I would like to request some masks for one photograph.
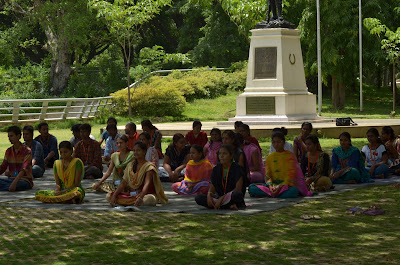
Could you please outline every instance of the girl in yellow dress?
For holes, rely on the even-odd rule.
[[[55,190],[47,190],[37,191],[35,195],[36,200],[49,203],[81,203],[85,195],[85,192],[81,185],[81,180],[84,175],[84,169],[83,162],[78,158],[72,158],[73,149],[72,144],[68,141],[62,141],[59,146],[60,155],[63,159],[56,160],[53,167],[56,184]]]

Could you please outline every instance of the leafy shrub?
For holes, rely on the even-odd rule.
[[[144,117],[171,116],[180,116],[184,109],[186,101],[192,101],[196,99],[213,98],[226,94],[227,90],[242,90],[245,88],[247,71],[246,62],[235,65],[229,74],[221,71],[211,71],[206,68],[202,68],[187,72],[174,71],[165,77],[153,76],[146,80],[132,95],[132,110],[136,115]],[[128,101],[127,90],[121,90],[112,94],[114,107],[112,111],[116,115],[126,115],[128,112]]]
[[[41,65],[34,65],[27,63],[27,65],[16,68],[0,69],[0,99],[23,99],[46,98],[47,96],[45,92],[48,80],[48,68]]]
[[[141,87],[136,89],[131,95],[132,110],[133,114],[144,117],[171,116],[180,116],[184,110],[186,102],[180,91],[174,87],[162,86],[160,87],[151,85],[144,85]],[[128,105],[128,90],[121,90],[112,94],[114,107],[113,112],[117,115],[125,115],[129,112]]]
[[[232,73],[239,72],[243,71],[243,70],[247,72],[248,61],[240,61],[238,62],[232,63],[230,67],[225,71],[228,73]]]
[[[226,94],[226,90],[227,88],[224,82],[224,78],[226,74],[223,72],[206,70],[206,68],[203,68],[184,73],[178,71],[174,71],[166,77],[152,77],[149,82],[152,86],[161,87],[173,87],[178,89],[183,95],[187,101],[192,101],[195,99],[210,98],[214,98]]]
[[[225,79],[224,77],[224,82],[228,90],[243,91],[246,86],[247,70],[247,66],[246,68],[239,70],[234,71],[236,72],[226,74]]]

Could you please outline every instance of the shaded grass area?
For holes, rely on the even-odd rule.
[[[361,189],[299,204],[271,212],[247,216],[235,216],[176,214],[163,213],[101,212],[44,210],[0,207],[0,213],[3,218],[0,224],[1,239],[0,264],[146,264],[383,264],[397,264],[400,260],[400,251],[398,247],[400,239],[400,213],[398,207],[399,190],[390,186],[380,186]],[[365,208],[373,204],[377,204],[386,210],[386,214],[378,216],[351,215],[346,212],[346,208],[357,206]],[[304,214],[321,216],[320,220],[305,221],[299,217]]]
[[[332,104],[331,95],[323,95],[322,116],[327,117],[352,117],[372,119],[390,118],[392,110],[392,93],[390,87],[382,87],[379,91],[373,86],[364,85],[363,96],[363,111],[360,112],[359,91],[346,91],[346,102],[345,109],[341,110],[336,110]],[[236,97],[243,92],[239,91],[230,91],[227,95],[219,97],[215,99],[205,99],[197,100],[188,103],[181,119],[190,121],[195,119],[199,119],[203,121],[212,120],[227,120],[236,115]]]
[[[375,86],[363,85],[363,110],[364,111],[360,112],[360,104],[359,91],[354,91],[346,90],[346,104],[344,110],[338,110],[334,109],[332,103],[330,95],[323,98],[322,112],[322,116],[329,117],[345,117],[349,116],[353,117],[375,119],[386,118],[390,118],[391,116],[393,100],[392,91],[390,87],[383,87],[378,90]]]

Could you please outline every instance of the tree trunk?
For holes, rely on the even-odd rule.
[[[383,76],[383,86],[390,86],[388,85],[392,82],[388,81],[390,80],[389,76],[391,76],[390,73],[392,68],[389,66],[390,67],[385,67],[385,74]]]
[[[50,79],[51,91],[56,95],[61,95],[64,90],[68,85],[68,81],[72,72],[71,65],[71,53],[69,49],[69,42],[66,36],[61,37],[54,34],[50,27],[46,27],[45,32],[47,39],[47,43],[46,47],[52,55],[52,60],[50,72]]]
[[[357,93],[358,92],[356,78],[357,78],[354,73],[352,76],[351,88],[351,92],[353,93]]]
[[[392,67],[392,81],[393,97],[393,110],[391,111],[395,112],[396,108],[396,99],[398,98],[397,93],[396,85],[395,74],[395,62],[393,62]]]
[[[396,76],[396,69],[397,59],[393,64],[393,78],[394,88],[396,100],[396,105],[400,105],[400,97],[397,89]]]
[[[376,69],[376,84],[377,90],[380,90],[382,87],[383,80],[382,75],[382,67],[380,63]]]
[[[339,104],[338,108],[340,109],[344,109],[345,103],[345,93],[346,87],[345,83],[341,82],[338,83],[339,93]]]
[[[337,81],[336,76],[337,75],[332,75],[332,104],[334,109],[338,109],[339,103],[339,90]]]
[[[129,113],[129,117],[132,118],[132,107],[131,98],[130,81],[130,66],[129,61],[130,61],[128,58],[127,63],[128,61],[127,66],[127,74],[128,90],[128,105]]]
[[[337,109],[341,109],[342,108],[341,103],[341,97],[340,84],[337,80],[337,76],[336,75],[332,75],[332,102],[333,108]]]

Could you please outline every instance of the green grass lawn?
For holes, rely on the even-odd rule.
[[[390,87],[384,87],[378,91],[375,87],[364,85],[364,91],[363,112],[360,113],[359,92],[346,91],[346,106],[344,110],[337,110],[333,108],[330,95],[323,95],[322,116],[327,117],[352,117],[372,119],[385,119],[391,117],[392,107],[392,95]],[[189,102],[180,120],[190,120],[199,119],[203,121],[212,120],[228,120],[236,115],[236,97],[243,92],[231,91],[227,95],[214,99],[202,99]]]
[[[344,110],[335,110],[332,105],[331,98],[329,97],[324,97],[323,100],[322,112],[322,116],[329,117],[348,117],[346,116],[354,117],[374,119],[381,119],[390,118],[391,116],[393,101],[392,95],[392,91],[390,87],[383,87],[379,90],[372,86],[364,85],[363,88],[363,110],[364,111],[360,112],[360,108],[359,91],[346,91],[346,105]]]
[[[398,203],[400,194],[400,189],[389,186],[370,187],[307,202],[270,212],[248,216],[195,215],[187,214],[152,213],[131,213],[88,211],[68,211],[39,209],[0,207],[0,215],[3,219],[0,223],[0,264],[199,264],[371,264],[399,264],[400,260],[400,212]],[[345,116],[362,116],[366,118],[387,118],[391,110],[390,93],[379,95],[377,91],[365,98],[364,107],[366,111],[360,114],[358,110],[357,95],[347,97],[348,104],[344,112],[336,112],[330,107],[328,99],[324,99],[324,108],[323,115],[328,117]],[[187,120],[198,118],[202,120],[225,120],[235,115],[235,103],[238,92],[232,92],[227,95],[214,100],[199,100],[189,104],[184,114]],[[345,208],[357,206],[365,208],[371,205],[378,205],[387,211],[384,215],[377,216],[349,215]],[[50,125],[50,133],[54,134],[60,141],[70,139],[72,135],[68,124]],[[321,145],[328,153],[339,144],[339,140],[321,138]],[[0,157],[9,146],[6,132],[0,132]],[[268,153],[271,139],[263,137],[260,141],[264,159]],[[92,133],[99,140],[99,129],[105,126],[105,119],[101,124],[93,124]],[[300,217],[304,214],[321,216],[320,220],[305,221]],[[353,139],[353,145],[360,148],[367,142],[365,138]],[[164,139],[162,143],[164,150],[171,139]],[[127,122],[128,118],[122,117],[120,124]],[[135,123],[141,119],[135,118]]]
[[[185,120],[193,120],[198,119],[204,121],[210,121],[227,120],[232,117],[236,116],[236,97],[243,92],[233,91],[228,91],[227,95],[219,97],[215,99],[199,99],[192,102],[188,103],[186,108],[183,114]]]
[[[71,211],[0,207],[0,213],[3,218],[0,224],[1,239],[0,264],[178,264],[292,264],[296,265],[321,264],[400,264],[400,213],[398,205],[400,189],[389,186],[380,186],[361,189],[303,203],[270,212],[247,216],[225,216],[210,214],[197,215],[185,214],[91,211]],[[383,215],[375,216],[353,215],[346,212],[346,208],[358,206],[366,209],[371,205],[379,205],[387,212]],[[304,220],[300,217],[304,215],[318,215],[321,220]]]

